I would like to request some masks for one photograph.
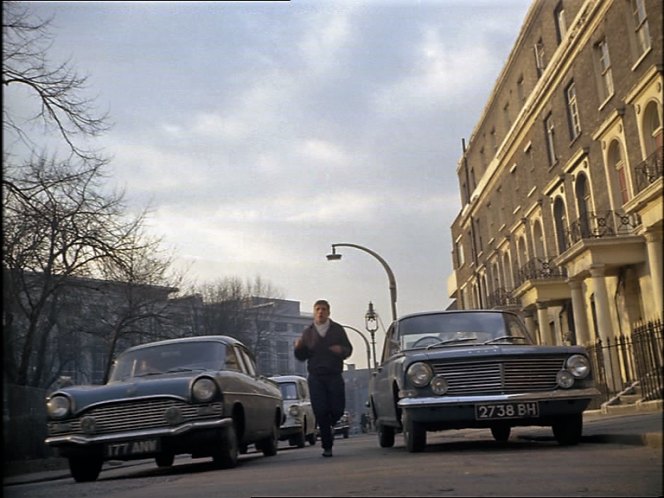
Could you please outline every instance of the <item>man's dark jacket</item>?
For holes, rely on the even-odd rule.
[[[295,348],[294,353],[296,358],[301,361],[308,360],[308,372],[315,375],[340,374],[343,369],[343,360],[352,354],[352,347],[344,329],[341,325],[330,320],[330,325],[325,337],[321,337],[318,333],[313,323],[304,330],[302,334],[301,348]],[[343,355],[338,355],[328,349],[333,345],[342,345]]]

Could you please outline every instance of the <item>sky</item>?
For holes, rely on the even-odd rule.
[[[101,111],[108,111],[113,127],[94,142],[111,156],[112,183],[124,189],[128,208],[135,213],[150,205],[149,230],[177,255],[176,265],[187,270],[189,282],[213,282],[226,277],[261,278],[276,287],[284,298],[301,302],[301,311],[310,313],[315,299],[329,300],[332,320],[364,331],[364,316],[371,300],[383,324],[375,336],[378,355],[392,316],[387,273],[378,260],[362,250],[340,247],[341,261],[326,261],[332,243],[354,243],[380,254],[396,277],[398,315],[449,307],[447,281],[452,271],[450,226],[461,208],[456,172],[464,138],[467,143],[516,40],[531,0],[293,0],[289,2],[25,2],[35,16],[52,19],[53,43],[48,53],[53,61],[70,60],[80,73],[88,74],[88,91]],[[366,367],[366,348],[361,338],[349,330],[355,352],[347,362]]]

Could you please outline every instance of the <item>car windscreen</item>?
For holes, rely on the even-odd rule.
[[[510,313],[481,312],[471,313],[449,313],[418,315],[402,319],[399,323],[398,335],[401,348],[406,349],[434,347],[440,347],[448,345],[471,344],[488,344],[496,342],[502,342],[510,344],[531,344],[531,340],[524,326],[518,317]]]
[[[298,399],[297,388],[296,384],[293,382],[282,382],[284,383],[279,383],[279,387],[281,391],[282,397],[285,400],[293,400]]]
[[[220,370],[224,368],[225,350],[226,346],[220,342],[206,341],[199,341],[195,342],[185,342],[157,345],[126,352],[119,356],[115,363],[109,382],[123,381],[130,378],[147,376],[165,373],[188,371]]]

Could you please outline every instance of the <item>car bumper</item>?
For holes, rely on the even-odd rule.
[[[131,431],[125,431],[117,433],[100,435],[87,435],[75,434],[46,437],[45,442],[48,446],[58,447],[77,446],[81,447],[132,440],[168,437],[176,437],[185,435],[193,432],[220,429],[226,427],[231,426],[233,422],[232,418],[228,417],[219,419],[188,422],[174,427],[164,427]]]
[[[504,403],[522,403],[537,402],[539,409],[538,417],[525,417],[509,419],[510,423],[516,424],[520,421],[531,423],[539,421],[546,423],[553,417],[583,412],[594,398],[600,395],[599,391],[595,388],[588,388],[574,390],[500,395],[480,396],[470,396],[402,398],[398,403],[399,408],[407,410],[413,421],[425,423],[451,423],[465,421],[475,421],[479,425],[490,422],[476,421],[475,412],[476,405],[481,404]]]

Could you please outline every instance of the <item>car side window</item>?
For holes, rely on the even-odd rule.
[[[241,371],[240,364],[236,355],[233,347],[229,345],[226,348],[225,369],[235,371]]]
[[[242,358],[244,365],[244,369],[245,373],[254,377],[256,376],[256,367],[254,362],[251,356],[247,351],[242,348],[238,348],[238,351]]]
[[[382,358],[381,362],[385,362],[389,358],[400,351],[400,346],[396,334],[394,324],[392,324],[387,331],[384,345]]]

